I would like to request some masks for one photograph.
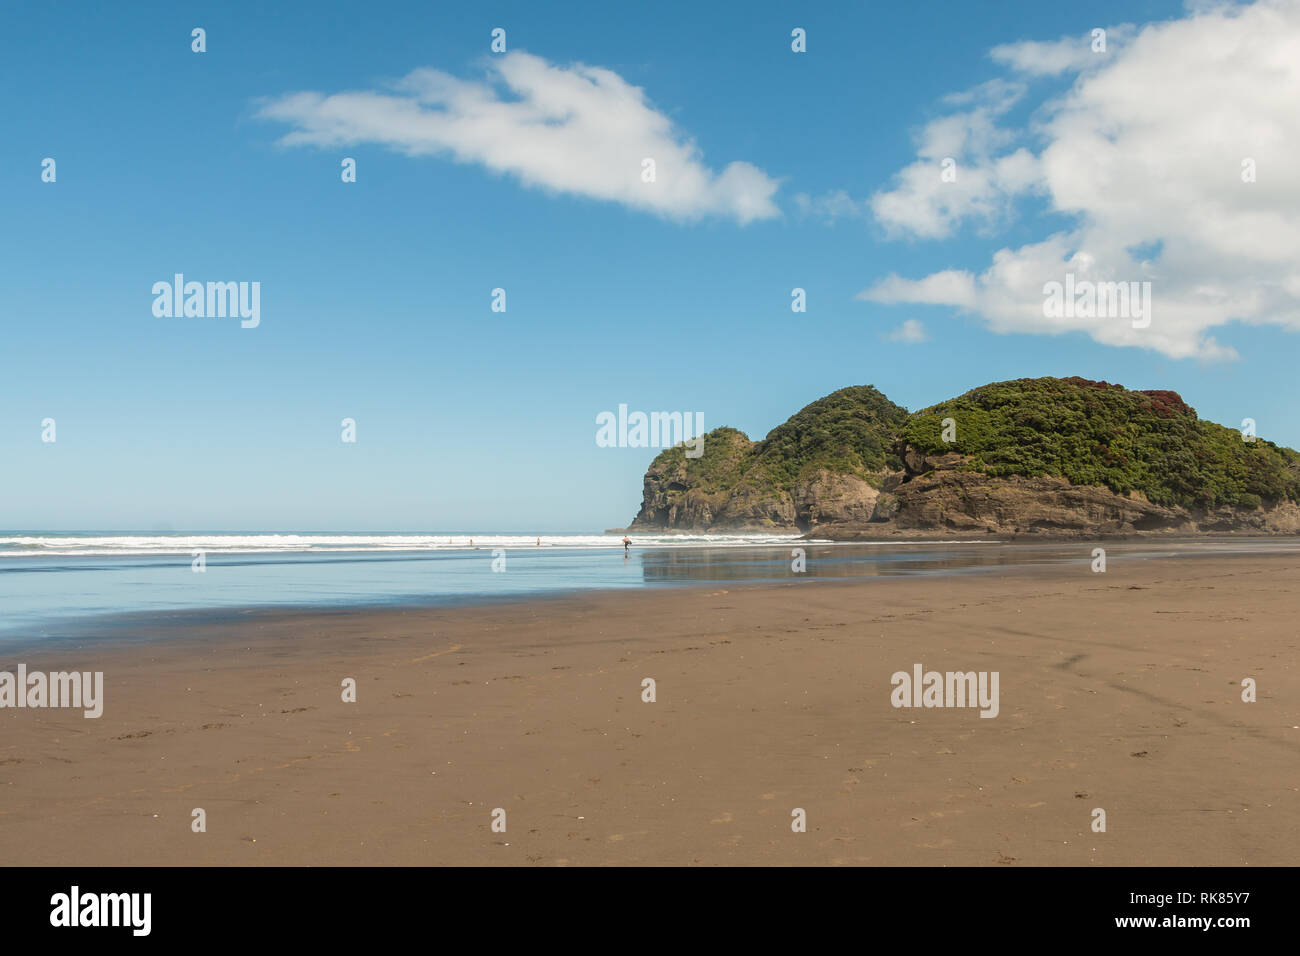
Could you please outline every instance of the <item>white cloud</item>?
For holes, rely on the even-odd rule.
[[[813,197],[805,193],[800,193],[793,196],[793,200],[801,215],[819,218],[832,225],[840,219],[854,219],[866,216],[869,211],[868,205],[855,200],[844,190],[840,189],[831,191],[819,197]]]
[[[988,228],[1010,216],[1010,199],[1036,188],[1039,178],[1036,157],[1025,148],[1010,150],[1016,134],[998,127],[997,120],[1022,98],[1027,88],[1021,83],[995,80],[969,91],[946,97],[946,104],[969,106],[967,110],[941,117],[926,125],[918,138],[918,160],[898,172],[894,189],[878,191],[869,201],[873,214],[891,235],[910,234],[925,238],[944,238],[965,220],[975,220]]]
[[[1171,357],[1230,358],[1236,354],[1216,341],[1211,331],[1234,320],[1300,329],[1300,179],[1294,172],[1300,137],[1300,5],[1292,0],[1262,0],[1253,6],[1200,8],[1183,19],[1134,29],[1121,46],[1109,46],[1104,62],[1074,58],[1063,69],[1082,70],[1067,92],[1041,105],[1032,130],[997,129],[989,122],[1006,112],[974,95],[975,108],[929,124],[918,149],[918,161],[900,171],[897,186],[872,198],[874,215],[889,231],[926,238],[943,238],[964,222],[989,230],[1005,221],[1027,195],[1042,196],[1047,210],[1073,220],[1063,231],[1058,215],[1046,238],[996,252],[983,273],[948,270],[915,281],[890,275],[859,296],[878,302],[943,304],[979,314],[997,332],[1085,332],[1101,343],[1152,348]],[[1151,281],[1153,306],[1151,327],[1135,330],[1129,321],[1043,317],[1043,286],[1071,272],[1082,281]],[[1023,45],[1000,47],[999,60],[1029,73],[1043,74],[1065,54]],[[957,183],[941,183],[934,162],[936,143],[960,148]],[[1242,182],[1242,161],[1255,160],[1258,182]]]
[[[465,81],[435,69],[417,69],[386,91],[288,93],[262,102],[257,116],[293,127],[279,142],[287,146],[335,147],[374,143],[411,156],[442,155],[515,176],[526,185],[618,203],[685,222],[713,215],[744,223],[781,215],[772,198],[779,184],[748,162],[732,162],[718,172],[704,164],[699,148],[646,100],[645,93],[610,70],[578,64],[560,68],[539,57],[518,51],[491,58],[486,80]],[[642,182],[642,161],[648,158],[655,161],[655,182]]]
[[[1000,45],[990,50],[990,57],[997,62],[1002,63],[1021,73],[1040,76],[1051,76],[1094,69],[1105,65],[1108,57],[1115,54],[1117,46],[1127,42],[1135,33],[1133,24],[1123,24],[1105,29],[1105,50],[1093,49],[1096,45],[1091,31],[1082,37],[1066,37],[1053,42],[1029,41]]]
[[[901,326],[889,333],[886,338],[891,341],[913,344],[921,343],[928,340],[928,336],[921,321],[909,319],[903,322]]]
[[[978,303],[974,278],[967,272],[955,270],[945,270],[918,280],[903,279],[893,273],[870,289],[858,294],[855,298],[892,304],[906,303],[955,305],[967,309],[974,309]]]

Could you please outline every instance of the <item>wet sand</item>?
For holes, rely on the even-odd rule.
[[[910,865],[1294,865],[1300,857],[1300,555],[1222,556],[1113,562],[1106,574],[1091,573],[1086,551],[1078,566],[919,578],[824,581],[596,594],[446,610],[172,615],[137,622],[135,643],[98,640],[25,653],[0,648],[0,668],[104,671],[105,706],[98,721],[69,710],[0,709],[0,840],[5,864]],[[890,677],[919,663],[928,671],[998,671],[1001,712],[989,720],[971,708],[894,708]],[[1094,807],[1106,810],[1106,833],[1091,832]],[[356,679],[357,702],[341,701],[343,679]],[[793,809],[806,810],[807,832],[791,832]],[[1257,702],[1240,699],[1246,676],[1257,681]],[[192,809],[206,812],[206,833],[191,832]],[[506,810],[506,833],[491,830],[493,809]],[[646,677],[656,680],[656,702],[641,701]]]

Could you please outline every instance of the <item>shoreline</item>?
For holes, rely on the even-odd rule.
[[[660,583],[588,587],[577,585],[507,592],[468,592],[400,597],[294,603],[224,604],[101,612],[50,619],[37,627],[56,630],[57,634],[23,637],[23,625],[0,629],[0,660],[21,653],[37,654],[86,642],[148,643],[159,640],[158,635],[170,629],[285,617],[328,618],[350,615],[433,612],[564,599],[590,593],[623,595],[717,587],[804,585],[915,577],[933,579],[1014,571],[1029,573],[1061,566],[1061,562],[1021,563],[1009,561],[917,570],[879,569],[864,563],[862,574],[811,575],[806,578],[684,578]],[[835,549],[877,545],[939,544],[1003,546],[1011,556],[1081,543],[1075,539],[992,540],[955,538],[931,540],[865,541],[816,541],[817,546]],[[1190,548],[1176,555],[1181,558],[1209,558],[1249,552],[1216,549],[1228,545],[1255,543],[1272,546],[1273,553],[1286,554],[1285,543],[1270,535],[1165,537],[1161,545]],[[788,548],[791,541],[710,546],[728,552]],[[1096,538],[1098,545],[1134,545],[1151,543],[1144,536]],[[1110,559],[1153,560],[1146,556],[1114,552]],[[590,549],[556,549],[583,553]],[[1300,555],[1300,538],[1296,538],[1296,553]],[[1079,562],[1086,563],[1085,552],[1080,552]]]

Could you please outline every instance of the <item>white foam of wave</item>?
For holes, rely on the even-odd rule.
[[[475,549],[574,548],[579,549],[622,548],[622,534],[596,535],[405,534],[377,535],[355,534],[262,534],[142,535],[91,536],[55,535],[0,536],[0,557],[151,555],[188,554],[196,550],[217,554],[448,551]],[[802,539],[796,535],[742,534],[657,535],[629,534],[635,548],[729,547],[788,544]]]

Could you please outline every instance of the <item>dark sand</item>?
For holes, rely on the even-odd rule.
[[[1091,574],[1086,556],[1073,568],[916,578],[614,593],[452,610],[175,616],[161,621],[163,640],[0,654],[0,668],[104,670],[106,713],[96,721],[69,710],[0,710],[0,844],[3,864],[453,864],[1284,865],[1300,859],[1300,556],[1280,555],[1113,562],[1107,574]],[[889,676],[920,662],[928,669],[999,671],[1001,714],[984,720],[975,709],[894,709]],[[340,701],[344,677],[357,679],[358,703]],[[807,810],[808,832],[791,832],[791,809]],[[1258,681],[1258,702],[1241,702],[1244,677]],[[190,832],[194,807],[207,811],[207,833]],[[1089,830],[1095,806],[1107,811],[1107,833]],[[644,677],[657,680],[657,702],[640,701]],[[507,810],[507,833],[492,832],[490,813]]]

